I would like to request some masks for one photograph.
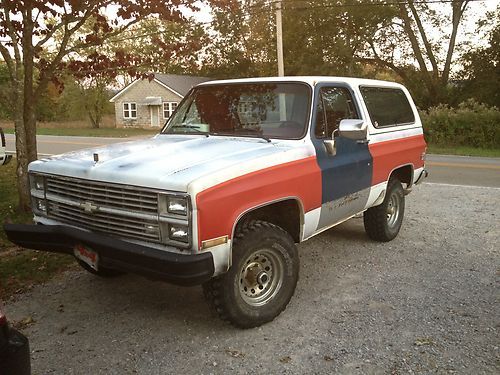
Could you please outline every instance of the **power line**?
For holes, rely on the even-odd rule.
[[[356,7],[362,7],[385,6],[398,5],[421,4],[430,4],[449,3],[453,3],[459,0],[418,0],[412,1],[406,0],[404,1],[390,1],[382,2],[360,3],[329,4],[324,4],[310,5],[306,7],[310,9],[313,8],[333,8]],[[290,3],[305,3],[311,1],[305,0],[274,0],[263,5],[271,5],[281,2],[285,6]],[[261,8],[263,4],[254,4],[249,6],[249,8]],[[486,2],[491,0],[467,0],[470,2]],[[289,8],[292,9],[298,9],[296,8]]]

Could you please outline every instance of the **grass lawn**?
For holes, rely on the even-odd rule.
[[[38,135],[74,136],[95,137],[111,137],[122,138],[147,135],[153,135],[158,133],[160,129],[150,130],[152,129],[130,128],[104,128],[94,129],[86,127],[84,128],[76,128],[70,127],[66,128],[40,127],[36,129]],[[3,130],[5,133],[14,134],[14,128],[7,128]]]
[[[467,156],[492,157],[500,157],[500,149],[486,149],[470,147],[462,146],[445,146],[429,144],[428,147],[427,153],[432,154],[454,155]]]
[[[4,300],[15,294],[29,289],[32,285],[50,280],[55,275],[67,269],[75,264],[74,259],[70,256],[20,249],[8,241],[2,227],[0,230],[0,299]],[[0,226],[7,220],[16,223],[27,223],[31,222],[31,214],[21,213],[17,212],[17,195],[15,171],[15,159],[5,166],[0,166]]]

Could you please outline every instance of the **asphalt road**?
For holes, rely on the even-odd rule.
[[[426,163],[430,174],[426,181],[432,183],[445,183],[457,185],[464,185],[496,187],[500,187],[500,158],[486,158],[455,156],[435,155],[428,155]],[[39,156],[44,156],[63,153],[79,149],[100,146],[112,143],[125,142],[131,140],[120,138],[80,137],[58,136],[45,136],[41,135],[37,137]],[[14,134],[6,134],[7,148],[7,152],[15,152]]]

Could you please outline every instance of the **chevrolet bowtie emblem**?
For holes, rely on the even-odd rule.
[[[92,202],[86,201],[82,203],[80,203],[80,208],[82,208],[85,212],[90,213],[92,213],[98,210],[98,206],[93,204]]]

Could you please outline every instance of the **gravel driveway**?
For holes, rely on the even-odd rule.
[[[109,280],[99,279],[83,271],[69,272],[48,284],[36,288],[6,306],[10,316],[14,321],[32,317],[35,321],[24,329],[31,341],[33,374],[132,374],[289,373],[396,374],[419,373],[458,373],[475,374],[500,372],[499,330],[500,326],[499,289],[500,263],[500,189],[444,186],[427,184],[419,187],[407,198],[407,209],[402,231],[394,241],[383,244],[372,242],[364,235],[362,219],[354,219],[301,244],[301,276],[295,296],[285,312],[272,323],[250,330],[236,329],[218,320],[206,306],[200,288],[182,288],[129,275]]]

